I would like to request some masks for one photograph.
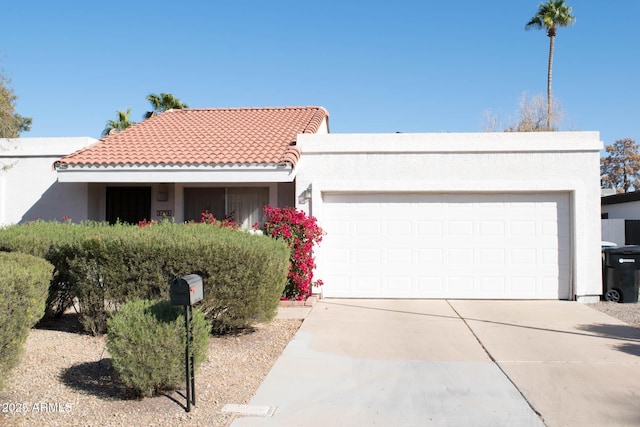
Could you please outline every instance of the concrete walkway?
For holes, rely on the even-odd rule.
[[[557,301],[347,300],[327,299],[316,304],[251,401],[250,408],[268,408],[275,413],[271,417],[243,416],[233,421],[231,427],[276,426],[609,426],[640,425],[640,331],[579,303]]]

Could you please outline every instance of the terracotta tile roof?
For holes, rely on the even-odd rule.
[[[300,156],[300,151],[295,145],[298,133],[316,133],[324,119],[329,117],[327,111],[321,107],[270,107],[266,108],[235,108],[170,110],[150,118],[120,132],[103,138],[98,143],[60,159],[55,165],[98,166],[144,165],[212,165],[235,164],[290,164],[294,167]]]

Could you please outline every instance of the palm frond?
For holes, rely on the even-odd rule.
[[[541,3],[538,8],[537,12],[525,26],[525,30],[538,29],[554,30],[558,27],[566,27],[573,24],[576,20],[571,7],[565,4],[565,0],[549,0],[545,3]]]

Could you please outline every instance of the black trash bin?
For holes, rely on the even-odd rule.
[[[607,301],[626,303],[637,303],[638,299],[640,276],[640,245],[627,246],[608,248],[603,249],[603,299]]]

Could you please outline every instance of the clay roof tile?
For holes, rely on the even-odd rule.
[[[62,158],[56,164],[101,166],[134,164],[139,165],[153,164],[174,165],[259,164],[296,164],[300,157],[300,151],[295,145],[298,133],[316,133],[329,114],[321,107],[267,107],[262,108],[234,108],[170,110],[147,119],[120,132],[104,137],[96,144]]]

